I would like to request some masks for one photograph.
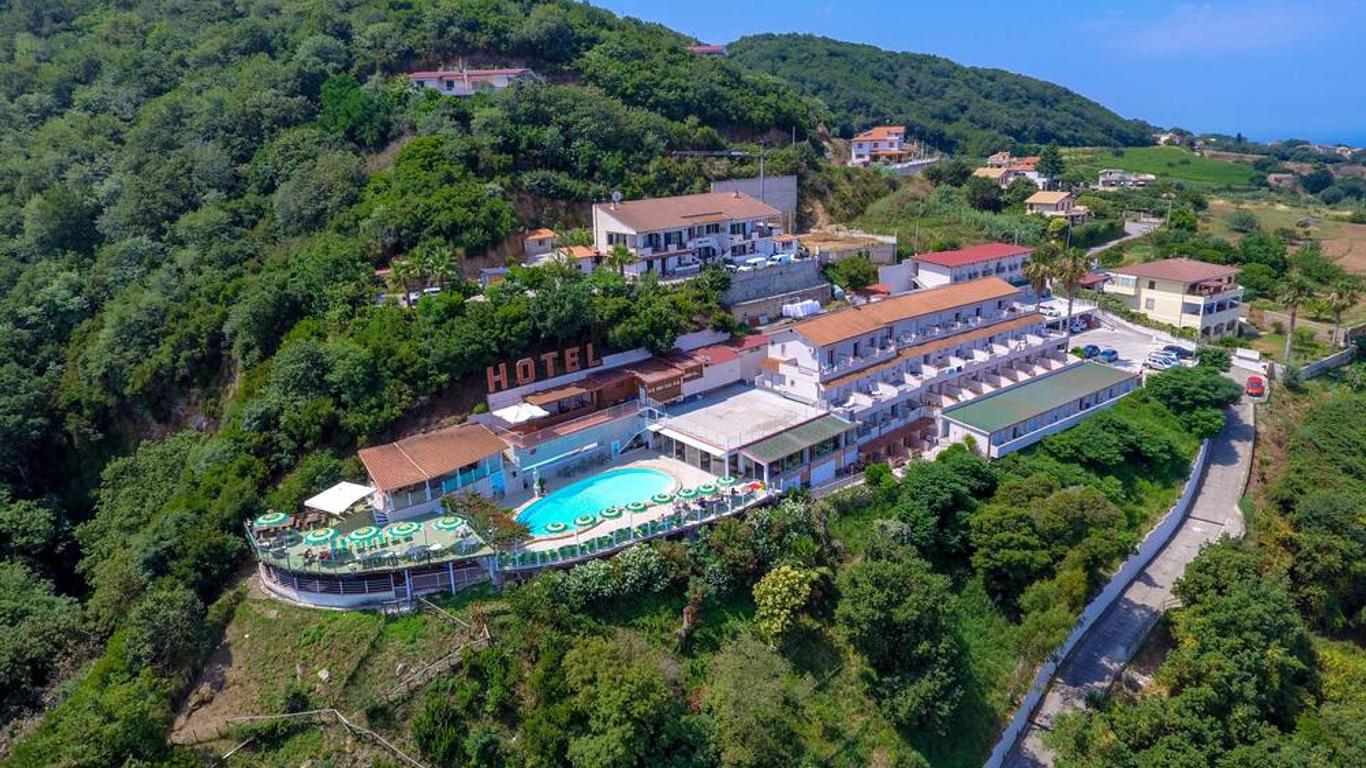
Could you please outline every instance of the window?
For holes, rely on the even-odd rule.
[[[1156,286],[1154,280],[1149,280],[1147,284],[1147,288],[1151,290],[1154,290]]]
[[[1152,298],[1146,298],[1144,304],[1145,310],[1153,310],[1155,307],[1155,300]]]

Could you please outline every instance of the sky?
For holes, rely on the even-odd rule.
[[[886,48],[939,55],[967,65],[1000,68],[1058,83],[1097,101],[1124,116],[1143,119],[1160,126],[1246,135],[1254,139],[1301,138],[1316,142],[1366,146],[1366,0],[1252,0],[1197,3],[1154,0],[1063,2],[848,0],[590,0],[620,14],[658,22],[708,43],[723,43],[761,32],[803,32]]]

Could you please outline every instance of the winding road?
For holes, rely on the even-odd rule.
[[[1239,506],[1249,475],[1255,435],[1253,403],[1246,397],[1227,410],[1224,430],[1211,441],[1208,467],[1197,496],[1183,522],[1164,546],[1063,661],[1046,695],[1032,714],[1028,727],[1006,755],[1003,765],[1012,768],[1034,768],[1053,765],[1053,755],[1042,744],[1042,733],[1050,729],[1057,716],[1086,707],[1088,696],[1105,694],[1165,609],[1173,605],[1172,587],[1203,546],[1225,534],[1236,538],[1244,533],[1244,522]],[[1235,367],[1230,374],[1242,382],[1247,373]]]

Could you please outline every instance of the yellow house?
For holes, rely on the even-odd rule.
[[[1153,320],[1182,328],[1195,328],[1201,341],[1237,334],[1244,289],[1236,283],[1238,268],[1183,258],[1173,258],[1112,269],[1109,280],[1104,284],[1104,292],[1123,300],[1129,308],[1142,313]]]

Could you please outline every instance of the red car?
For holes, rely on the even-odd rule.
[[[1260,376],[1250,376],[1247,380],[1245,386],[1245,391],[1247,395],[1254,397],[1261,397],[1265,395],[1265,382]]]

